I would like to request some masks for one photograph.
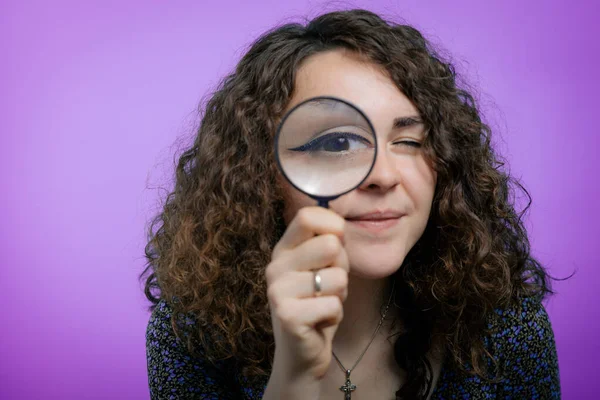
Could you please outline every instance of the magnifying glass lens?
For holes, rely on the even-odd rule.
[[[376,154],[376,137],[371,123],[359,109],[343,100],[330,98],[315,98],[300,104],[294,108],[285,116],[279,129],[276,149],[280,167],[284,175],[296,188],[313,197],[330,198],[339,196],[357,187],[368,175],[374,163]]]

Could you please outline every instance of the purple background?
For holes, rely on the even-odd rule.
[[[448,51],[471,83],[481,89],[480,99],[488,119],[502,136],[498,146],[535,199],[528,220],[534,252],[555,276],[564,277],[576,270],[575,278],[555,285],[558,294],[547,305],[554,327],[559,355],[564,399],[587,398],[600,390],[598,372],[600,355],[597,288],[600,283],[598,244],[600,215],[597,207],[598,187],[598,114],[599,8],[596,1],[422,1],[360,1],[324,6],[322,2],[296,1],[291,5],[281,1],[102,1],[12,1],[0,4],[0,186],[2,193],[0,200],[0,297],[2,308],[0,351],[0,399],[148,399],[144,336],[148,315],[137,276],[144,265],[145,223],[155,211],[160,192],[149,188],[168,185],[176,138],[188,135],[196,121],[195,106],[239,60],[249,42],[271,26],[336,7],[360,6],[407,20]]]

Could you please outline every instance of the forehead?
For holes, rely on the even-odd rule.
[[[329,96],[338,97],[351,102],[364,111],[378,129],[389,129],[389,125],[395,118],[405,116],[419,116],[418,111],[412,102],[402,93],[382,67],[362,59],[357,55],[345,50],[332,50],[314,55],[306,59],[297,72],[293,97],[290,102],[289,108],[307,99],[317,96]]]

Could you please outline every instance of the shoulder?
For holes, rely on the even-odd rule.
[[[177,336],[173,327],[173,321],[176,321],[179,328],[183,328],[187,325],[189,327],[195,325],[195,320],[190,316],[179,315],[176,319],[172,318],[174,314],[173,308],[165,301],[161,300],[155,307],[152,312],[149,319],[146,330],[146,341],[148,350],[152,350],[167,345],[171,347],[180,347],[185,346],[181,338]],[[181,329],[186,337],[188,334],[186,330]]]
[[[184,340],[177,336],[171,322],[175,320],[178,326],[195,325],[194,317],[183,315],[179,315],[173,319],[174,311],[168,303],[161,299],[152,312],[146,330],[146,349],[149,386],[152,399],[189,399],[201,398],[206,399],[219,399],[233,397],[232,368],[231,363],[227,362],[212,363],[205,359],[203,349],[199,346],[195,346],[194,355],[189,351]]]
[[[171,316],[173,311],[169,305],[163,300],[155,305],[150,316],[147,327],[146,332],[146,337],[154,337],[158,334],[163,334],[168,333],[171,328],[170,326]]]
[[[540,299],[530,297],[521,299],[510,307],[496,309],[488,318],[488,335],[485,340],[487,349],[494,357],[496,363],[495,368],[501,381],[500,388],[508,395],[520,395],[543,396],[543,398],[560,398],[560,390],[557,355],[553,331],[549,317]]]
[[[192,360],[197,362],[203,360],[206,354],[205,349],[197,338],[200,333],[196,318],[190,314],[177,313],[173,307],[169,303],[164,300],[160,300],[156,305],[151,314],[146,329],[146,344],[148,352],[152,352],[160,350],[164,353],[170,353],[177,352]],[[193,354],[188,349],[188,337],[193,344]],[[217,367],[223,367],[226,363],[218,363]]]
[[[151,336],[175,336],[172,323],[172,317],[174,314],[173,308],[164,300],[160,300],[153,309],[148,322],[146,333],[146,337]],[[176,321],[179,326],[190,325],[195,325],[195,320],[190,316],[179,315]]]
[[[536,348],[538,343],[541,341],[550,339],[554,341],[553,331],[549,317],[541,301],[538,298],[528,297],[520,300],[511,306],[504,308],[497,308],[488,318],[487,326],[490,333],[490,337],[495,344],[496,349],[502,348],[503,352],[508,352],[509,350],[522,349],[527,350]]]

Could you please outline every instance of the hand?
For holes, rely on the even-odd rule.
[[[277,387],[281,388],[293,380],[316,383],[325,375],[331,361],[333,337],[343,317],[342,303],[347,295],[348,273],[349,267],[347,254],[343,246],[344,219],[331,210],[320,207],[305,207],[299,211],[274,249],[272,259],[266,270],[267,290],[272,319],[276,347],[273,368],[277,373]],[[318,269],[322,284],[321,296],[315,297],[314,289],[314,273]]]

